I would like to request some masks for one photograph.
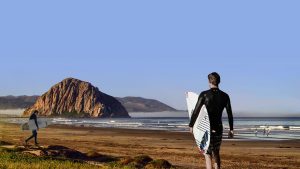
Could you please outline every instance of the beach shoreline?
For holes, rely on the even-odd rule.
[[[134,118],[121,118],[123,119],[116,118],[112,119],[108,118],[63,118],[59,117],[55,118],[48,118],[40,117],[40,119],[46,120],[48,124],[55,125],[70,125],[76,127],[85,127],[110,128],[135,129],[133,130],[160,130],[180,132],[189,132],[188,124],[190,120],[187,118],[162,117],[156,118],[152,117]],[[235,118],[235,124],[234,128],[235,132],[235,139],[257,140],[289,140],[298,139],[300,136],[300,118],[283,118],[271,117],[267,119],[265,118],[250,118],[245,117],[241,118]],[[2,118],[1,116],[1,121],[9,123],[22,124],[28,121],[28,118],[19,118],[10,117]],[[228,124],[226,119],[224,119],[224,138],[227,138],[227,134],[229,129]]]
[[[189,133],[185,132],[172,132],[160,130],[152,130],[109,128],[71,126],[67,125],[54,125],[44,129],[40,129],[38,133],[39,141],[41,145],[63,145],[83,152],[96,151],[105,154],[122,157],[146,154],[154,158],[162,158],[181,168],[204,168],[204,156],[199,154],[194,142],[193,136]],[[278,140],[274,141],[270,140],[232,140],[224,139],[221,148],[222,164],[223,168],[297,168],[300,166],[300,140]],[[31,131],[21,131],[20,126],[16,124],[0,123],[1,127],[1,140],[11,142],[17,145],[22,145],[24,141],[31,133]]]

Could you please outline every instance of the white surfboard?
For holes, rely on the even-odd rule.
[[[210,140],[210,123],[207,110],[205,105],[203,105],[201,109],[193,127],[193,134],[198,148],[206,153],[209,146]],[[197,103],[198,99],[198,94],[191,92],[187,92],[186,95],[187,106],[190,119]]]
[[[37,128],[37,127],[34,120],[29,120],[29,121],[23,124],[22,124],[21,128],[23,129],[21,130],[36,130]],[[49,122],[45,119],[38,119],[37,121],[39,128],[44,128],[48,126],[49,124]]]

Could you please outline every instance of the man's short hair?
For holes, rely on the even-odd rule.
[[[35,110],[32,112],[37,114],[38,112],[39,111]]]
[[[220,76],[217,72],[213,72],[208,75],[208,79],[210,83],[216,86],[218,86],[220,82]]]

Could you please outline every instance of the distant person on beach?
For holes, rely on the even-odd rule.
[[[219,151],[220,153],[220,148],[222,140],[223,129],[222,120],[222,113],[225,107],[227,112],[229,121],[230,130],[228,134],[229,139],[234,137],[233,128],[233,118],[231,106],[230,99],[229,95],[219,89],[220,77],[218,73],[214,72],[208,75],[208,79],[210,88],[210,90],[204,91],[199,95],[198,101],[192,115],[191,120],[189,124],[190,130],[192,132],[194,124],[196,120],[203,105],[205,105],[207,109],[209,117],[211,129],[210,144],[206,154],[204,154],[206,162],[206,169],[212,169],[212,156],[215,161],[214,165],[216,169],[221,169],[221,161]]]
[[[34,120],[37,128],[36,130],[32,130],[32,135],[28,138],[25,140],[26,146],[27,144],[27,143],[30,139],[34,138],[35,140],[35,145],[38,145],[37,138],[37,131],[39,128],[37,121],[37,115],[38,111],[36,110],[35,109],[29,118],[29,120]]]
[[[257,127],[255,130],[255,135],[257,138],[258,131]]]
[[[270,131],[269,130],[269,126],[267,125],[265,125],[263,132],[264,137],[266,134],[268,136]]]
[[[267,136],[268,137],[271,131],[271,128],[268,127],[266,132]]]

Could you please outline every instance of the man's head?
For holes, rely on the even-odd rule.
[[[218,87],[220,82],[220,76],[217,72],[213,72],[208,75],[209,84],[211,88]]]
[[[34,110],[32,114],[38,114],[38,111],[36,110]]]

